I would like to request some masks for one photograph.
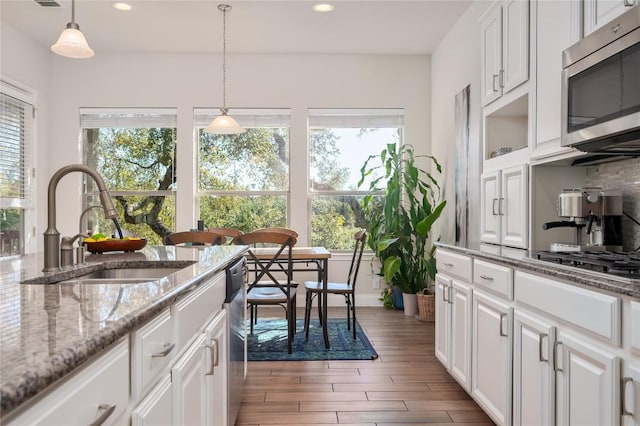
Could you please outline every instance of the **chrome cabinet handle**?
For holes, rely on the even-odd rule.
[[[554,341],[553,358],[553,368],[555,372],[563,372],[563,369],[559,368],[557,363],[558,359],[558,346],[562,345],[562,341],[556,341],[555,343]]]
[[[507,315],[507,313],[500,313],[500,323],[499,332],[500,336],[505,337],[509,336],[505,333],[503,333],[503,325],[504,319]]]
[[[446,266],[450,268],[454,266],[454,264],[450,263],[443,263],[445,267]]]
[[[151,357],[164,357],[168,355],[175,347],[176,343],[166,343],[163,345],[164,349],[160,352],[159,352],[151,354]]]
[[[493,214],[495,216],[499,214],[496,211],[496,202],[499,200],[496,198],[494,198],[492,202],[492,216]]]
[[[501,69],[499,72],[499,87],[503,88],[504,86],[504,69]]]
[[[98,411],[103,411],[93,422],[88,425],[91,426],[99,426],[103,424],[110,416],[114,411],[117,405],[101,404],[98,407]]]
[[[449,304],[453,304],[452,298],[453,288],[452,286],[448,286],[448,299],[447,301]]]
[[[503,204],[504,198],[499,198],[498,201],[498,215],[504,215],[503,208]]]
[[[218,344],[217,340],[214,339],[210,345],[204,345],[205,347],[209,349],[211,355],[211,359],[210,370],[204,375],[213,375],[214,373],[214,367],[218,366],[219,364],[218,353]]]
[[[539,336],[539,361],[542,362],[549,362],[549,359],[544,359],[543,354],[543,340],[548,337],[548,334],[544,333],[540,333]]]
[[[633,416],[633,412],[627,409],[626,404],[626,386],[629,382],[633,383],[633,379],[629,377],[623,377],[621,381],[621,415],[623,416],[627,415],[629,416]]]
[[[492,86],[493,92],[498,92],[498,79],[499,75],[497,74],[495,74],[491,77],[493,77]]]
[[[632,7],[636,4],[636,0],[624,0],[623,4],[624,4],[625,7]]]
[[[482,274],[481,273],[480,278],[488,281],[493,281],[494,279],[493,277]]]
[[[448,292],[449,286],[443,286],[442,291],[442,301],[445,302],[449,302],[444,295]]]

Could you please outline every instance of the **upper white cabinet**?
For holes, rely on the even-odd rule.
[[[564,1],[536,1],[532,7],[532,20],[535,24],[534,41],[535,49],[532,48],[535,67],[534,85],[535,89],[535,137],[532,144],[532,157],[539,157],[548,156],[563,151],[570,151],[570,148],[561,148],[560,144],[561,128],[561,121],[562,51],[578,40],[579,36],[579,23],[572,18],[578,14],[579,3]]]
[[[527,248],[528,240],[528,165],[521,165],[511,168],[482,174],[481,181],[481,242],[499,244],[519,248]]]
[[[630,8],[638,4],[638,0],[584,0],[583,5],[583,21],[584,37],[623,13]]]
[[[482,105],[486,105],[528,80],[529,51],[529,1],[515,0],[507,0],[497,2],[490,6],[480,19],[482,45],[481,64],[482,72],[481,83]]]

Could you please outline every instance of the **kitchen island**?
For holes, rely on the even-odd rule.
[[[134,253],[93,254],[86,257],[86,262],[65,271],[63,275],[68,278],[106,267],[169,267],[181,269],[165,277],[146,282],[114,283],[105,278],[103,283],[84,284],[76,282],[53,284],[26,284],[22,282],[45,276],[42,272],[43,259],[41,253],[0,261],[0,319],[1,419],[3,423],[17,412],[28,408],[32,400],[61,383],[158,316],[180,301],[194,294],[214,276],[222,277],[222,284],[216,287],[217,298],[221,298],[220,306],[210,306],[207,315],[212,315],[221,310],[224,299],[224,280],[222,270],[246,251],[246,246],[181,247],[169,246],[150,246]]]

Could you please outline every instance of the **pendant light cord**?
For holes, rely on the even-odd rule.
[[[222,68],[223,72],[223,103],[222,114],[225,115],[227,114],[228,110],[226,106],[226,12],[232,7],[226,4],[220,4],[217,8],[223,12],[223,64]]]

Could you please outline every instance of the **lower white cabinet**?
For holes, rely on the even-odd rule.
[[[471,384],[470,378],[471,364],[471,286],[438,273],[436,277],[436,346],[435,350],[436,356],[463,388],[469,392]]]
[[[512,397],[511,393],[512,369],[511,357],[512,351],[512,308],[500,299],[474,289],[472,296],[472,364],[471,395],[476,401],[495,422],[501,425],[510,424],[511,418]]]
[[[228,425],[228,418],[227,405],[228,407],[227,380],[228,360],[226,354],[229,352],[227,347],[228,341],[226,334],[226,317],[227,311],[223,309],[205,328],[205,344],[211,355],[209,367],[206,373],[205,393],[206,409],[206,420],[205,424],[215,426]]]
[[[28,409],[25,413],[6,423],[10,425],[86,425],[90,424],[101,425],[112,425],[129,424],[128,418],[123,415],[127,409],[129,398],[129,340],[126,338],[85,368]]]
[[[516,309],[514,316],[514,343],[513,369],[514,373],[513,388],[513,425],[553,425],[555,416],[555,374],[553,366],[552,351],[556,328],[547,321],[522,310]]]
[[[173,418],[173,410],[171,389],[171,375],[167,374],[149,393],[133,411],[131,421],[132,426],[171,426]]]
[[[559,329],[554,347],[554,355],[556,359],[557,400],[556,421],[558,425],[594,426],[619,424],[620,420],[619,392],[620,388],[620,360],[616,355],[592,344],[578,336],[566,333]]]
[[[633,363],[626,366],[626,371],[622,380],[622,396],[621,394],[622,404],[621,408],[622,412],[622,422],[623,426],[630,425],[640,425],[640,364]]]

